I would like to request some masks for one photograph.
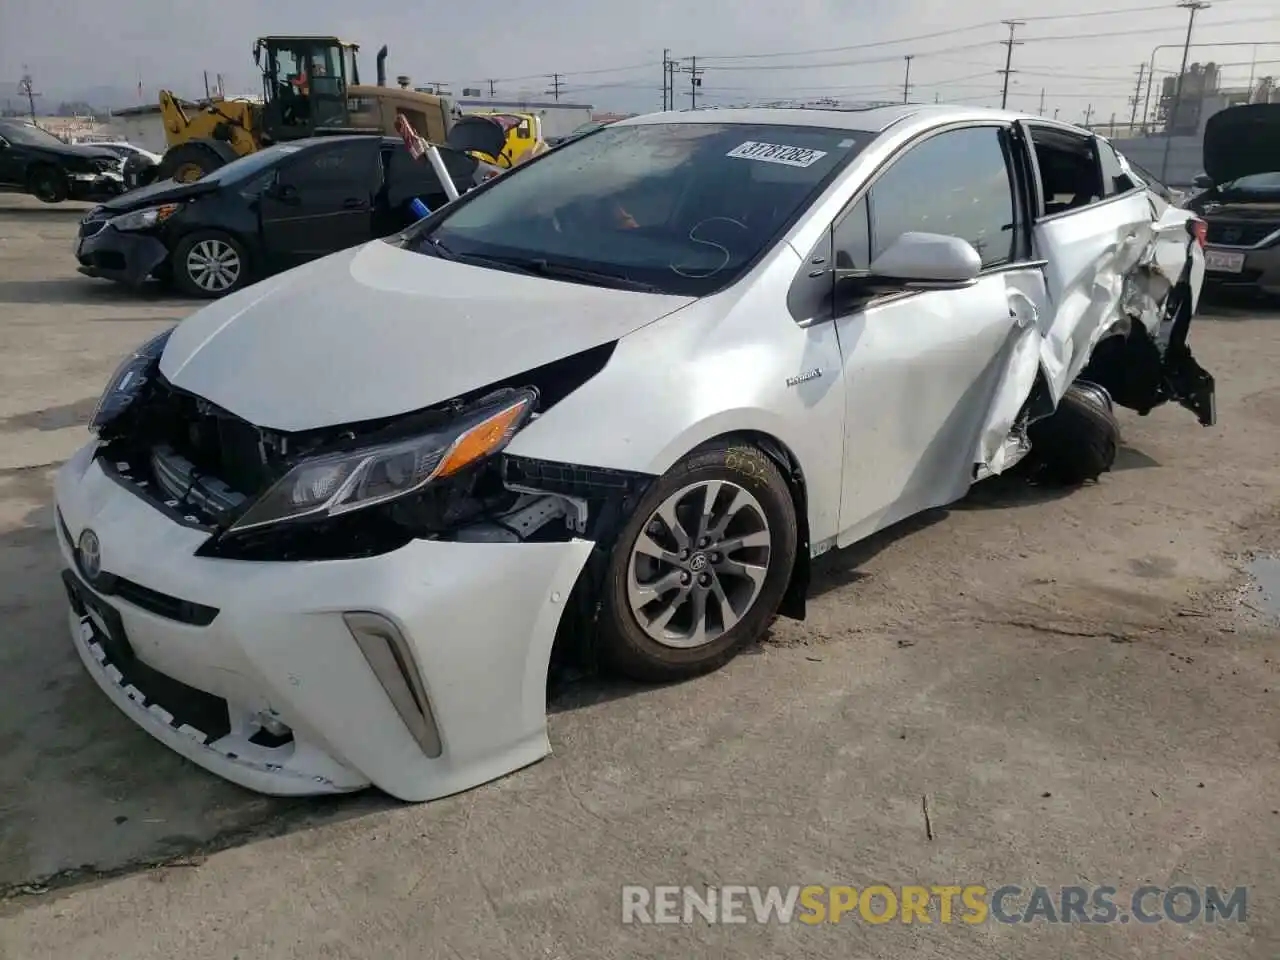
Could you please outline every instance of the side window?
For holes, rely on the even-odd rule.
[[[1109,142],[1099,139],[1096,143],[1101,171],[1104,195],[1111,196],[1125,193],[1136,188],[1139,184],[1126,170],[1116,152]]]
[[[864,196],[837,224],[834,229],[833,239],[835,264],[835,269],[866,269],[870,266],[871,254],[869,213],[867,200]]]
[[[1048,216],[1086,207],[1101,200],[1106,194],[1094,148],[1095,139],[1089,135],[1053,128],[1031,125],[1031,133],[1043,195],[1044,215]]]
[[[280,176],[281,181],[296,187],[300,190],[333,189],[343,187],[365,187],[372,179],[375,153],[370,144],[360,141],[348,141],[312,151],[282,169]]]
[[[905,232],[925,232],[955,236],[972,243],[986,267],[1011,260],[1013,253],[1015,210],[1013,193],[1000,128],[992,126],[966,128],[938,134],[915,146],[898,159],[874,182],[870,192],[871,258],[878,256]]]

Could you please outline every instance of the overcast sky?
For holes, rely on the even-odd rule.
[[[0,0],[0,102],[16,96],[23,63],[50,101],[71,91],[111,85],[134,101],[140,79],[149,103],[162,86],[188,96],[203,92],[202,71],[224,74],[228,94],[259,90],[249,50],[254,36],[267,33],[337,34],[362,44],[364,73],[372,78],[374,53],[383,42],[390,46],[389,74],[410,74],[415,84],[447,80],[454,92],[496,77],[499,94],[544,94],[555,71],[563,75],[562,99],[591,103],[599,109],[642,111],[660,107],[662,48],[679,57],[699,56],[705,103],[725,105],[767,97],[832,96],[848,100],[900,99],[906,55],[911,54],[912,99],[998,104],[1007,30],[994,20],[1020,18],[1009,106],[1037,111],[1043,89],[1047,114],[1079,122],[1091,106],[1094,121],[1127,120],[1138,69],[1159,43],[1171,46],[1156,53],[1157,81],[1178,69],[1187,11],[1149,0],[999,0],[978,4],[933,0],[554,0],[519,4],[494,0],[408,4],[401,0],[313,0],[304,4],[259,0],[130,0]],[[1280,2],[1276,0],[1217,0],[1197,16],[1194,42],[1243,45],[1192,48],[1192,59],[1223,62],[1226,84],[1246,84],[1256,55],[1256,75],[1280,75]],[[680,104],[688,103],[688,74],[679,77]],[[728,59],[836,48],[833,52]],[[1098,10],[1146,11],[1099,15]]]

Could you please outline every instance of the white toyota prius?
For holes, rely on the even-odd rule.
[[[408,801],[436,798],[495,778],[547,755],[546,688],[552,654],[588,658],[637,679],[680,679],[714,668],[766,632],[775,615],[802,617],[810,560],[916,513],[961,498],[972,484],[1023,461],[1062,483],[1098,479],[1116,455],[1115,403],[1145,413],[1171,399],[1213,423],[1213,378],[1194,362],[1186,342],[1203,275],[1203,226],[1097,135],[1043,118],[965,108],[902,106],[861,111],[731,110],[658,114],[609,125],[491,181],[402,232],[279,275],[204,308],[127,358],[104,390],[88,444],[61,469],[56,485],[57,524],[75,648],[104,692],[152,736],[214,773],[266,794],[309,794],[377,787]]]

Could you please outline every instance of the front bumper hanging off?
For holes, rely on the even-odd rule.
[[[87,670],[114,703],[152,736],[205,769],[254,791],[283,795],[343,792],[373,785],[405,801],[427,800],[465,790],[535,762],[549,753],[545,695],[549,657],[562,612],[593,544],[585,540],[522,544],[415,541],[394,552],[364,559],[303,563],[254,563],[195,557],[205,533],[174,522],[100,468],[90,443],[60,469],[55,488],[59,542],[71,604],[72,639]],[[101,571],[95,575],[76,547],[88,529],[95,535]]]

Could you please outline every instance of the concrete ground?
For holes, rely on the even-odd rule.
[[[222,783],[163,749],[118,713],[84,675],[67,638],[49,508],[51,471],[86,438],[83,425],[111,368],[128,349],[194,307],[158,293],[136,294],[75,275],[70,250],[78,210],[0,197],[0,922],[2,960],[81,957],[102,960],[489,957],[1019,957],[1269,958],[1280,955],[1280,651],[1276,621],[1241,571],[1251,552],[1280,546],[1280,316],[1242,307],[1204,308],[1191,337],[1199,359],[1218,376],[1220,425],[1203,430],[1179,407],[1125,418],[1126,443],[1116,470],[1094,486],[1058,496],[1003,479],[978,486],[969,500],[822,561],[807,623],[780,621],[771,639],[715,675],[678,686],[638,690],[585,682],[557,697],[550,726],[555,755],[532,768],[455,798],[410,808],[371,794],[329,802],[267,800]],[[1246,923],[1063,926],[870,923],[635,926],[621,923],[622,884],[670,884],[1111,885],[1125,893],[1140,884],[1249,886]]]

